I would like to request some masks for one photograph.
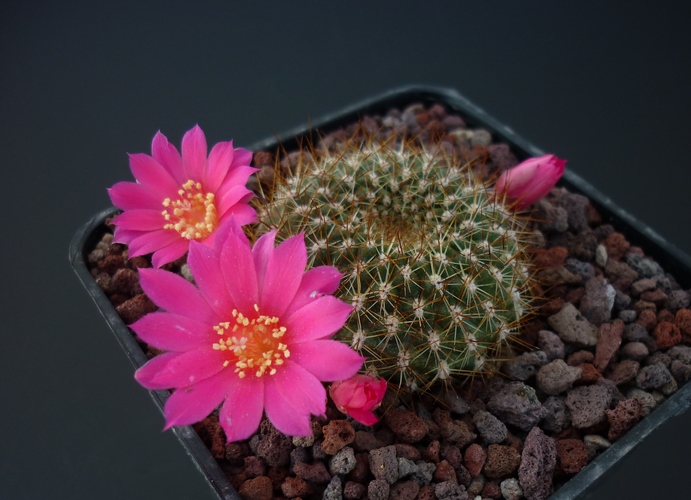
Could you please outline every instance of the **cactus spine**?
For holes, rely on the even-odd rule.
[[[525,250],[524,221],[492,199],[486,185],[474,176],[471,166],[439,147],[433,152],[400,139],[383,142],[357,134],[334,147],[311,151],[291,175],[274,181],[273,189],[259,209],[259,233],[278,227],[281,239],[304,231],[311,265],[334,265],[345,275],[337,295],[356,307],[338,337],[367,357],[366,368],[412,390],[426,390],[438,380],[447,382],[456,375],[491,371],[506,338],[516,333],[521,319],[530,307],[530,272]]]

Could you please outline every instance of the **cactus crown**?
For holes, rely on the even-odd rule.
[[[311,266],[334,265],[345,275],[337,295],[356,307],[345,326],[336,336],[366,356],[366,369],[412,390],[427,390],[437,380],[448,382],[453,376],[491,371],[508,336],[516,334],[521,319],[530,308],[531,294],[530,272],[526,252],[524,221],[493,199],[486,185],[474,175],[472,165],[440,147],[426,149],[409,141],[394,138],[381,142],[361,131],[344,142],[305,153],[293,173],[277,179],[259,209],[259,233],[278,228],[280,239],[304,232]]]

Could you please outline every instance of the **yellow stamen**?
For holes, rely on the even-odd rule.
[[[286,328],[279,325],[279,318],[259,314],[254,318],[246,316],[241,312],[234,310],[230,313],[234,320],[217,324],[212,328],[224,338],[212,344],[213,349],[225,352],[228,357],[223,363],[224,368],[234,364],[234,371],[241,379],[247,375],[247,370],[253,370],[255,377],[277,374],[277,367],[281,366],[290,355],[287,344],[278,341],[287,334]],[[255,313],[259,313],[259,307],[255,304],[253,308]]]
[[[178,192],[179,199],[175,200],[167,198],[161,202],[166,209],[161,212],[167,222],[163,229],[173,229],[185,238],[198,240],[206,237],[216,229],[218,222],[218,217],[214,193],[203,193],[201,183],[188,180]],[[172,208],[172,215],[168,209]]]

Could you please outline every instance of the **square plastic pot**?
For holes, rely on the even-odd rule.
[[[365,115],[384,114],[391,108],[403,109],[414,102],[428,105],[441,104],[451,113],[460,115],[470,127],[487,129],[496,141],[508,144],[518,159],[545,154],[541,150],[520,137],[514,131],[496,120],[454,90],[431,87],[411,86],[393,90],[356,104],[312,122],[310,126],[302,126],[274,138],[261,141],[248,148],[253,151],[275,150],[280,146],[288,151],[297,149],[300,138],[315,137],[353,123]],[[642,247],[647,255],[652,257],[686,289],[691,288],[691,258],[666,241],[654,231],[617,206],[608,198],[572,171],[567,170],[559,185],[586,196],[600,213],[605,221],[611,224],[633,244]],[[598,480],[619,462],[638,444],[655,430],[673,417],[686,411],[691,403],[691,383],[687,383],[550,497],[554,500],[580,499],[597,489]],[[96,283],[88,269],[87,256],[105,232],[103,222],[117,210],[110,208],[96,214],[76,233],[70,245],[69,258],[73,268],[97,306],[133,365],[138,368],[147,362],[147,357],[104,293]],[[174,427],[173,431],[198,469],[221,499],[240,499],[239,495],[197,434],[191,427]],[[149,391],[161,413],[169,391]]]

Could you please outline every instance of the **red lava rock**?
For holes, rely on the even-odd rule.
[[[266,474],[271,480],[275,491],[280,491],[281,486],[290,473],[288,467],[284,466],[280,466],[276,467],[269,467]]]
[[[423,458],[428,461],[437,464],[440,460],[440,444],[438,440],[434,440],[428,445],[422,453]]]
[[[659,348],[662,349],[668,349],[679,343],[682,339],[681,331],[677,326],[672,323],[666,321],[657,324],[653,331],[653,335]]]
[[[458,483],[456,473],[454,469],[447,460],[443,460],[438,463],[433,477],[435,482],[442,482],[451,480]]]
[[[447,460],[452,467],[457,468],[462,467],[463,457],[460,448],[457,446],[449,444],[444,444],[441,449],[441,460]]]
[[[559,297],[554,299],[553,299],[548,302],[544,304],[540,307],[540,312],[546,316],[550,316],[558,313],[562,309],[565,304],[564,298]]]
[[[370,472],[369,467],[368,453],[358,453],[355,455],[356,461],[356,465],[354,469],[347,475],[347,478],[355,482],[363,483],[368,476]]]
[[[570,366],[578,366],[582,364],[589,363],[593,363],[595,357],[593,353],[589,351],[584,350],[580,350],[573,353],[567,359],[567,364]]]
[[[614,410],[605,410],[610,424],[608,435],[609,441],[614,441],[623,435],[636,423],[643,417],[643,406],[640,400],[636,398],[631,398],[618,403]]]
[[[297,477],[287,477],[281,486],[281,490],[286,497],[289,498],[303,497],[309,495],[312,491],[312,489],[308,483],[302,479]],[[364,489],[364,485],[362,488]]]
[[[464,459],[464,465],[470,473],[472,477],[477,477],[481,472],[487,458],[487,454],[480,444],[473,443],[466,449]]]
[[[226,442],[225,435],[218,422],[218,418],[214,416],[210,416],[193,426],[198,435],[210,451],[213,457],[217,459],[222,459],[226,458]],[[253,477],[264,474],[263,472],[252,476]]]
[[[599,328],[594,365],[599,372],[604,372],[610,361],[621,345],[623,332],[625,326],[622,320],[617,319],[609,323],[603,323]]]
[[[248,457],[251,453],[248,443],[244,442],[233,442],[226,445],[225,450],[225,459],[233,463],[242,462],[247,455]]]
[[[244,458],[245,472],[248,478],[253,478],[265,475],[266,471],[266,467],[262,459],[256,456],[249,456]]]
[[[422,453],[418,449],[411,445],[403,443],[395,443],[394,445],[396,452],[396,456],[408,459],[414,462],[416,462],[422,458]]]
[[[111,254],[106,256],[98,263],[98,267],[100,271],[104,272],[112,276],[119,269],[125,266],[125,260],[123,256],[119,254]]]
[[[581,385],[586,385],[595,383],[598,379],[602,377],[601,373],[593,364],[589,363],[585,363],[577,367],[581,369],[581,378],[575,383]]]
[[[266,476],[261,476],[256,478],[250,479],[243,482],[239,490],[240,496],[245,500],[271,500],[273,497],[273,486],[270,478]]]
[[[629,382],[636,377],[640,368],[640,363],[631,359],[627,359],[620,362],[613,367],[612,371],[608,377],[611,380],[617,385],[621,385]]]
[[[691,310],[686,308],[677,310],[674,322],[679,329],[682,335],[682,342],[686,344],[691,344]]]
[[[565,261],[569,254],[567,247],[558,246],[547,249],[536,249],[532,250],[532,256],[535,266],[540,269],[545,269],[559,267],[564,265]]]
[[[663,309],[658,312],[657,316],[657,320],[658,324],[661,322],[665,321],[667,322],[674,323],[675,319],[675,314],[667,309]]]
[[[418,495],[415,500],[435,500],[437,499],[434,488],[429,485],[425,485],[420,488]]]
[[[116,310],[123,320],[125,324],[129,325],[151,312],[158,310],[158,308],[146,295],[142,293],[126,301],[117,307]]]
[[[384,417],[387,424],[400,440],[405,443],[415,443],[423,439],[427,432],[427,427],[423,419],[408,410],[394,408],[389,410]]]
[[[383,444],[372,432],[360,430],[355,432],[354,447],[355,451],[370,451],[373,449],[383,446]]]
[[[579,439],[565,439],[556,441],[557,459],[557,468],[566,474],[570,475],[578,473],[588,462],[588,454],[584,442]]]
[[[253,166],[257,167],[261,167],[267,165],[274,165],[274,155],[270,152],[263,151],[259,151],[254,153],[252,160]]]
[[[389,496],[389,500],[404,500],[413,499],[417,498],[420,491],[420,486],[415,482],[411,480],[407,481],[400,481],[396,483],[391,487]]]
[[[296,462],[293,466],[293,473],[298,477],[306,481],[321,484],[326,484],[330,482],[331,477],[323,462],[315,462],[312,464],[307,464],[303,462]]]
[[[655,311],[648,309],[640,311],[636,323],[641,325],[649,332],[653,331],[654,327],[656,326],[657,322]]]
[[[287,465],[290,461],[290,454],[292,450],[292,439],[279,432],[271,423],[269,420],[263,420],[260,425],[260,430],[259,441],[256,448],[256,453],[259,457],[263,458],[267,465],[273,467]]]
[[[608,257],[609,259],[620,260],[626,253],[631,246],[622,233],[614,232],[602,241],[603,246],[606,248]]]
[[[359,483],[351,481],[346,481],[343,491],[343,497],[347,500],[357,500],[365,497],[367,490],[365,486]]]
[[[659,307],[663,306],[668,297],[664,292],[658,288],[650,291],[647,291],[641,294],[640,298],[645,301],[654,303],[655,305]]]
[[[497,481],[488,481],[483,488],[481,494],[482,498],[489,498],[495,500],[501,499],[502,497],[500,485]]]
[[[491,444],[488,448],[487,453],[487,460],[484,469],[485,474],[488,478],[497,479],[509,476],[516,472],[520,464],[521,458],[519,453],[512,447],[504,445]]]
[[[144,293],[139,282],[139,276],[137,272],[131,269],[123,268],[119,268],[112,277],[111,285],[114,291],[132,296]]]
[[[568,292],[565,298],[566,301],[572,304],[576,307],[579,307],[582,299],[585,293],[585,287],[578,287]]]
[[[321,428],[324,434],[324,440],[321,447],[324,452],[329,455],[334,455],[341,449],[355,440],[355,431],[352,426],[351,423],[346,420],[332,420],[329,424]]]

